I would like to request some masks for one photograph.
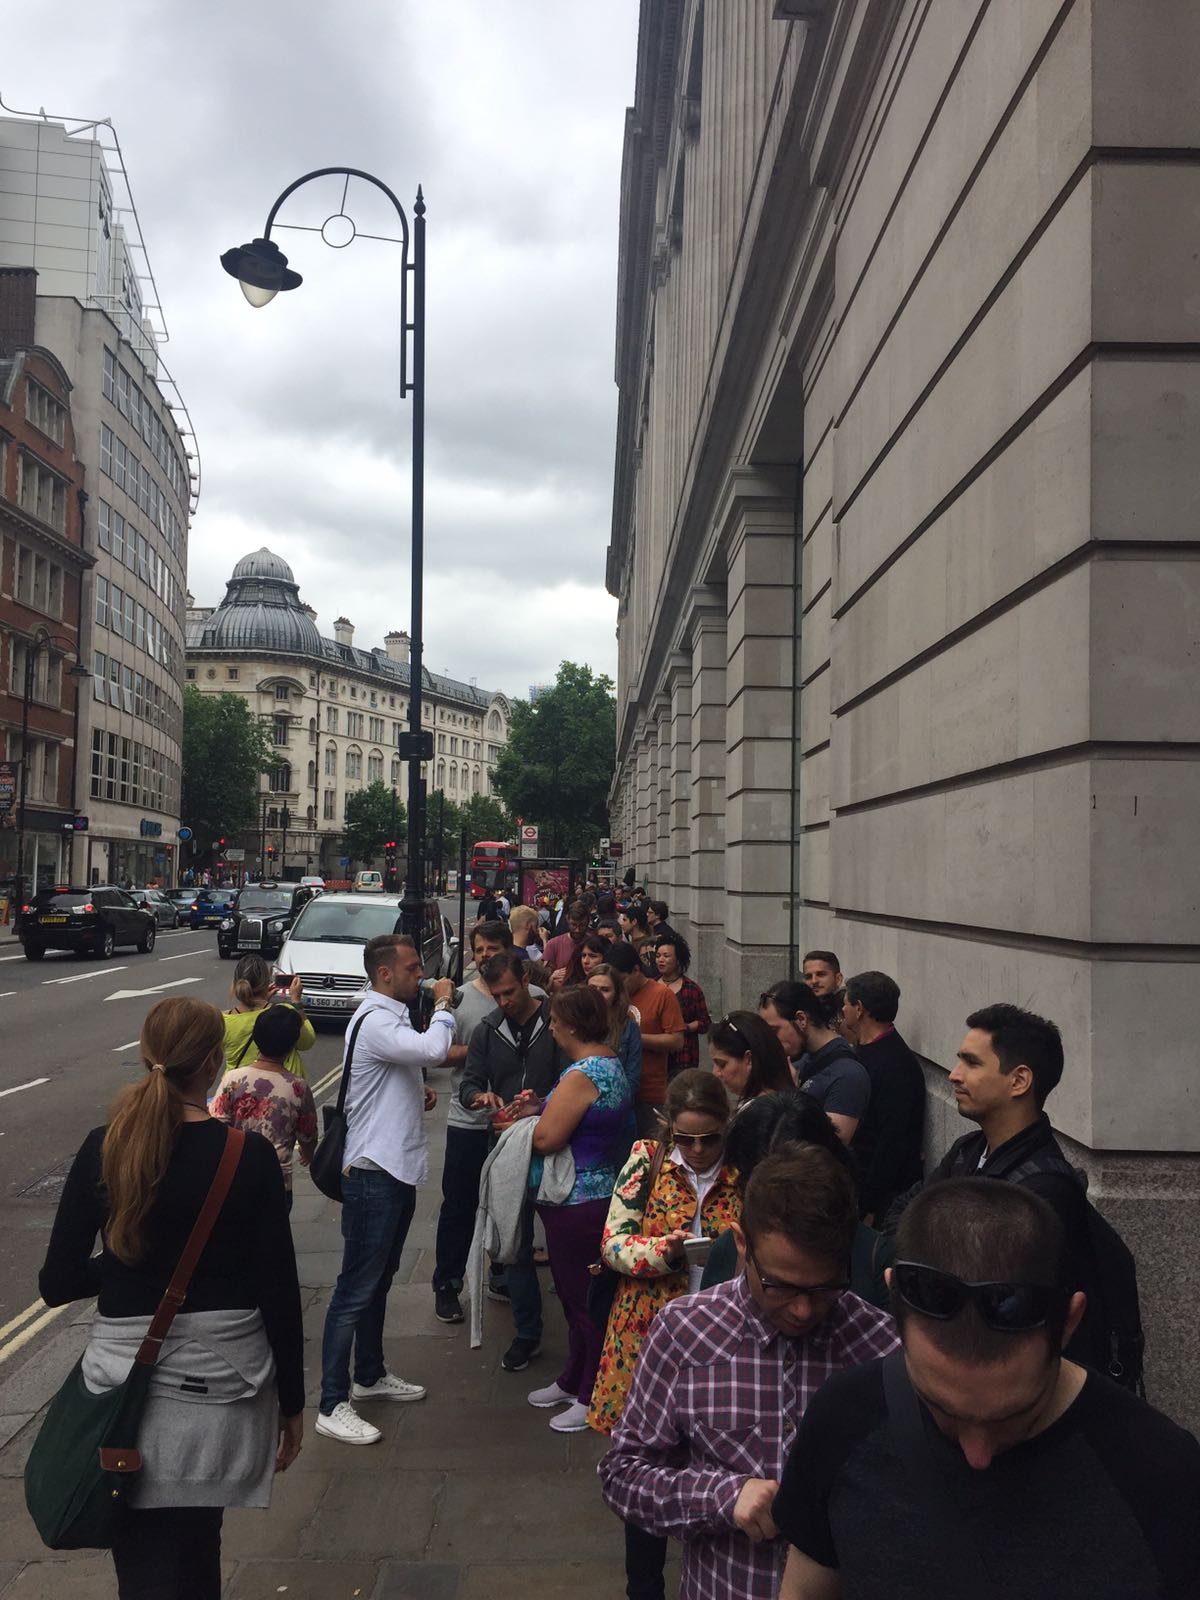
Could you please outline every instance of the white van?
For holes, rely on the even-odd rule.
[[[384,888],[382,875],[377,871],[368,870],[357,873],[355,877],[353,887],[355,893],[382,893]]]

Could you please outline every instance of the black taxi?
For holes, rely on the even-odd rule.
[[[244,885],[218,925],[218,954],[221,959],[230,959],[254,952],[272,960],[280,952],[285,938],[300,911],[317,892],[311,887],[271,880]]]

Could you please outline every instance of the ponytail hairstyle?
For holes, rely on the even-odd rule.
[[[184,1118],[184,1090],[223,1052],[224,1022],[220,1012],[212,1004],[192,998],[174,997],[158,1001],[146,1015],[139,1043],[145,1076],[125,1090],[114,1105],[102,1147],[102,1180],[108,1195],[107,1247],[125,1265],[136,1265],[145,1253],[144,1225],[174,1149],[176,1133]]]
[[[245,1009],[259,1009],[269,999],[272,986],[272,971],[270,966],[259,954],[250,954],[240,959],[235,970],[232,991],[234,1000]]]

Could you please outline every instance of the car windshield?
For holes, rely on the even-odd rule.
[[[222,889],[200,890],[197,898],[216,904],[229,904],[235,899],[235,891]]]
[[[340,903],[321,897],[310,902],[301,913],[292,930],[292,939],[296,941],[335,943],[364,944],[372,938],[397,931],[400,925],[399,911],[393,906],[367,901],[360,903]]]
[[[292,891],[248,888],[243,890],[237,902],[239,912],[251,912],[267,910],[289,910],[292,903]]]

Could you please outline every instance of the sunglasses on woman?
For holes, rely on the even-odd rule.
[[[973,1304],[986,1325],[995,1331],[1016,1333],[1030,1331],[1044,1326],[1054,1313],[1062,1309],[1068,1297],[1065,1290],[1054,1286],[1007,1281],[970,1282],[920,1263],[898,1260],[892,1267],[892,1284],[902,1300],[912,1309],[935,1320],[948,1321],[957,1317],[968,1303]]]
[[[703,1149],[712,1149],[722,1144],[726,1136],[723,1130],[699,1134],[685,1134],[671,1127],[670,1131],[673,1142],[677,1145]]]

